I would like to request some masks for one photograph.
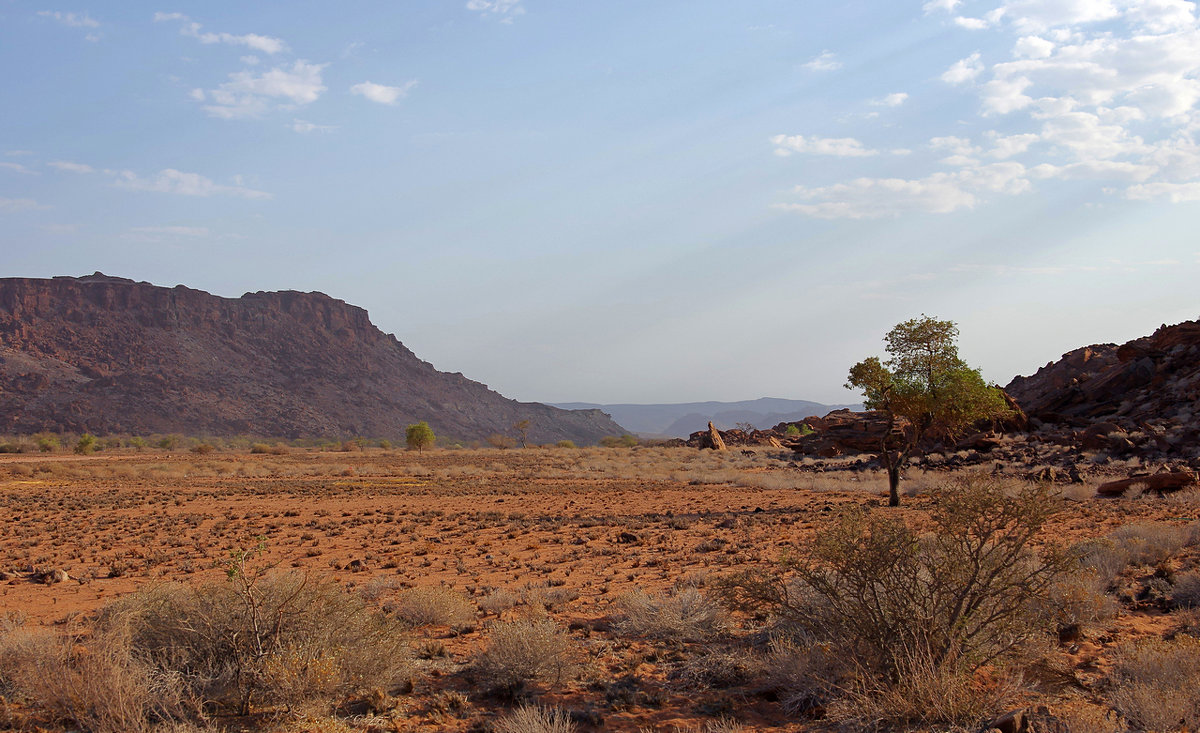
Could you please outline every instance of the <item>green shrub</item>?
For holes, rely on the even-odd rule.
[[[557,448],[572,449],[577,447],[573,441],[564,439],[559,441],[555,444]]]
[[[49,433],[38,433],[33,436],[34,442],[40,452],[53,452],[59,449],[61,443],[59,436]]]
[[[84,433],[80,437],[74,448],[75,454],[86,455],[95,452],[97,440],[95,436],[88,433]]]
[[[433,431],[425,420],[411,425],[406,428],[406,443],[409,450],[416,450],[422,453],[425,449],[433,447],[436,437]]]

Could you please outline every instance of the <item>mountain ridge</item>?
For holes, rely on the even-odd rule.
[[[255,292],[229,299],[180,285],[170,288],[97,273],[88,277],[0,278],[0,430],[9,432],[62,431],[118,433],[248,434],[279,437],[342,436],[402,437],[407,424],[425,419],[441,437],[478,441],[494,433],[513,434],[513,423],[529,419],[528,439],[535,442],[566,440],[589,443],[623,429],[599,411],[566,411],[543,404],[515,402],[458,373],[441,372],[372,324],[366,310],[324,294],[292,291]]]
[[[860,404],[830,405],[812,401],[764,397],[759,399],[728,402],[715,401],[650,404],[627,403],[609,404],[574,402],[551,404],[566,409],[599,409],[612,416],[614,420],[638,434],[647,436],[687,438],[693,432],[706,428],[709,421],[722,430],[733,428],[738,422],[747,422],[763,428],[785,421],[797,421],[813,415],[823,415],[832,410],[844,408],[861,409]]]

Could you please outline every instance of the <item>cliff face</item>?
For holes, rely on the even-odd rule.
[[[0,432],[69,431],[120,433],[253,434],[285,437],[358,435],[399,438],[408,424],[425,419],[439,436],[477,440],[493,433],[511,434],[515,421],[530,420],[529,439],[535,443],[566,439],[587,443],[623,430],[599,410],[572,411],[510,400],[460,374],[441,373],[371,323],[365,310],[318,293],[258,292],[231,299],[184,287],[165,288],[97,274],[82,278],[0,279]]]
[[[1200,415],[1194,414],[1200,399],[1200,321],[1190,321],[1170,326],[1163,325],[1153,334],[1118,346],[1111,344],[1089,346],[1067,353],[1059,361],[1048,364],[1029,377],[1017,377],[1005,388],[1031,416],[1044,422],[1084,426],[1101,420],[1134,428],[1144,423],[1176,425],[1200,430]]]

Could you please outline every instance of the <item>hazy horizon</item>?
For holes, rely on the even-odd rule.
[[[1193,233],[1200,197],[1200,28],[1194,3],[1177,0],[941,0],[820,5],[775,1],[551,3],[544,0],[417,0],[322,7],[277,3],[215,7],[200,2],[49,5],[17,1],[0,5],[0,59],[10,71],[0,93],[0,277],[110,274],[233,297],[257,290],[320,291],[368,310],[373,322],[442,371],[459,372],[521,401],[653,404],[785,398],[836,404],[860,399],[842,387],[850,364],[883,351],[882,336],[897,322],[925,313],[958,322],[962,357],[1000,385],[1088,343],[1120,343],[1200,314],[1192,291],[1200,260]]]

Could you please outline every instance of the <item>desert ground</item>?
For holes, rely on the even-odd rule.
[[[767,642],[777,617],[720,606],[720,581],[738,571],[757,570],[767,577],[788,577],[786,560],[852,507],[926,528],[940,488],[961,479],[961,473],[909,470],[901,509],[885,508],[886,480],[880,471],[811,471],[785,451],[716,451],[658,447],[482,449],[412,451],[356,447],[350,450],[280,448],[278,453],[220,450],[210,453],[125,449],[84,455],[56,452],[0,456],[0,638],[53,633],[84,641],[98,613],[117,602],[173,584],[229,583],[231,566],[244,574],[291,573],[332,582],[371,609],[404,620],[410,685],[376,692],[375,703],[336,699],[324,708],[211,710],[203,725],[226,730],[334,731],[511,730],[513,711],[530,702],[568,714],[579,730],[822,730],[836,727],[818,706],[802,711],[782,686],[778,648]],[[1200,493],[1095,499],[1093,483],[1053,486],[1053,512],[1032,542],[1041,551],[1110,537],[1124,554],[1110,581],[1075,588],[1085,599],[1059,600],[1074,616],[1034,638],[1002,699],[1004,708],[1033,710],[1042,705],[1073,730],[1120,730],[1112,709],[1121,707],[1116,671],[1140,640],[1175,640],[1197,636]],[[564,664],[553,677],[539,676],[511,695],[491,693],[478,665],[499,624],[523,619],[554,623]],[[0,646],[0,729],[73,730],[89,728],[21,687]],[[671,626],[649,622],[686,596],[702,611]],[[1006,491],[1020,492],[1026,481],[1001,476]],[[999,674],[990,666],[975,676]]]

